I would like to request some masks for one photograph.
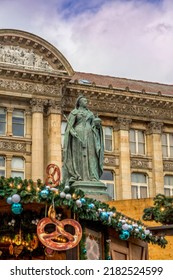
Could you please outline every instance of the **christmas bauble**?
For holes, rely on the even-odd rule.
[[[48,189],[44,189],[40,192],[40,196],[43,198],[47,198],[49,194],[49,190]]]
[[[119,238],[123,240],[127,240],[130,236],[130,235],[129,231],[125,230],[123,230],[119,236]]]
[[[13,203],[11,207],[12,212],[15,214],[21,214],[23,210],[21,203]]]
[[[21,198],[20,195],[16,194],[14,194],[14,196],[13,194],[11,198],[13,203],[17,203],[20,202]]]

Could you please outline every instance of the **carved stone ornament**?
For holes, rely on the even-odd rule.
[[[136,159],[132,158],[130,164],[131,162],[131,168],[146,169],[147,169],[151,168],[150,163],[148,160],[140,159]]]
[[[47,95],[51,96],[54,95],[59,96],[61,93],[60,87],[56,86],[39,84],[35,83],[19,81],[6,80],[0,79],[0,89],[3,89],[12,91],[20,91],[35,95],[37,94],[47,96]]]
[[[26,144],[24,143],[18,142],[0,141],[0,150],[12,151],[25,152],[26,150]]]
[[[130,119],[123,118],[119,117],[120,118],[117,118],[116,122],[117,128],[115,125],[114,129],[117,130],[115,129],[120,130],[129,130],[131,122],[133,121]]]
[[[116,164],[116,159],[114,157],[106,156],[104,158],[104,164],[107,165],[115,166]]]
[[[10,64],[25,67],[23,68],[27,68],[37,70],[52,71],[54,70],[50,64],[41,56],[34,53],[32,49],[28,49],[22,48],[18,46],[6,46],[0,45],[0,63]]]
[[[61,114],[61,100],[49,100],[48,105],[49,106],[48,109],[48,115],[51,114]]]
[[[30,102],[30,103],[32,107],[32,113],[37,113],[35,112],[39,113],[43,113],[44,107],[44,106],[48,104],[48,100],[38,99],[32,99]]]
[[[151,121],[148,125],[148,129],[147,133],[150,134],[161,134],[162,132],[163,123],[157,122],[155,121]]]
[[[168,171],[173,171],[173,162],[169,161],[164,161],[163,164],[163,170]]]

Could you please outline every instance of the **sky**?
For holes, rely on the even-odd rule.
[[[17,29],[29,32],[39,36],[51,43],[61,52],[71,65],[74,71],[98,74],[131,79],[155,82],[173,85],[173,0],[0,0],[0,28],[4,28]]]

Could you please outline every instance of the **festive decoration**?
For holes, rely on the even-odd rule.
[[[49,164],[46,169],[47,178],[46,179],[46,183],[45,181],[46,185],[47,185],[51,187],[54,187],[59,185],[60,181],[60,170],[58,166],[54,164]]]
[[[39,221],[37,225],[37,234],[42,244],[43,244],[50,249],[59,251],[66,250],[76,247],[79,242],[80,242],[82,235],[82,229],[80,225],[76,220],[70,219],[65,219],[61,221],[55,219],[56,214],[55,211],[52,206],[50,206],[49,213],[49,217],[44,218]],[[65,230],[64,227],[67,225],[71,225],[74,229],[74,235],[73,235]],[[46,226],[50,225],[48,226],[53,225],[53,229],[50,233],[46,231]]]
[[[21,203],[13,203],[11,207],[12,212],[15,214],[21,214],[23,210]]]
[[[119,239],[126,240],[130,237],[130,232],[127,230],[123,230],[119,236],[121,238]]]
[[[144,213],[143,218],[145,221],[152,221],[159,222],[163,224],[173,224],[173,197],[166,197],[166,196],[162,194],[159,194],[153,199],[154,203],[154,207],[151,207],[144,209]]]
[[[65,190],[65,186],[59,183],[58,188],[52,188],[46,189],[45,185],[39,180],[35,183],[31,180],[21,180],[21,178],[8,178],[0,177],[0,198],[4,198],[6,199],[13,196],[14,194],[18,194],[21,198],[20,202],[23,206],[28,203],[42,203],[50,205],[52,204],[52,200],[54,200],[54,207],[61,207],[65,206],[69,208],[72,212],[77,214],[79,219],[82,220],[98,221],[102,224],[106,226],[111,227],[121,234],[123,229],[122,225],[127,224],[129,235],[133,237],[143,240],[148,243],[157,244],[163,248],[166,246],[167,242],[164,236],[156,236],[151,233],[145,234],[146,227],[141,221],[137,221],[126,216],[119,212],[113,207],[111,207],[107,204],[102,202],[85,196],[81,190],[72,188],[68,189],[68,194]],[[15,208],[14,203],[10,206]],[[169,218],[169,223],[171,220],[171,215]],[[159,200],[165,197],[159,197]],[[169,202],[165,198],[165,202]],[[79,207],[79,199],[81,203]],[[65,196],[70,193],[70,196]],[[32,218],[30,222],[34,219]],[[17,211],[20,212],[21,210]]]

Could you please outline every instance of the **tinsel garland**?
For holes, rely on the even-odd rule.
[[[60,184],[57,188],[52,188],[49,186],[45,186],[39,179],[36,184],[31,180],[21,180],[21,178],[8,178],[0,177],[0,198],[5,199],[11,198],[14,194],[18,194],[20,197],[20,204],[36,203],[51,204],[53,203],[55,207],[67,206],[72,212],[77,214],[78,218],[82,220],[99,221],[103,225],[114,228],[120,235],[118,236],[122,239],[127,239],[131,236],[142,240],[149,243],[156,244],[164,248],[167,244],[167,240],[162,236],[155,236],[147,230],[145,226],[141,221],[137,221],[126,216],[121,213],[116,211],[115,207],[110,207],[108,204],[91,198],[85,197],[84,191]]]

